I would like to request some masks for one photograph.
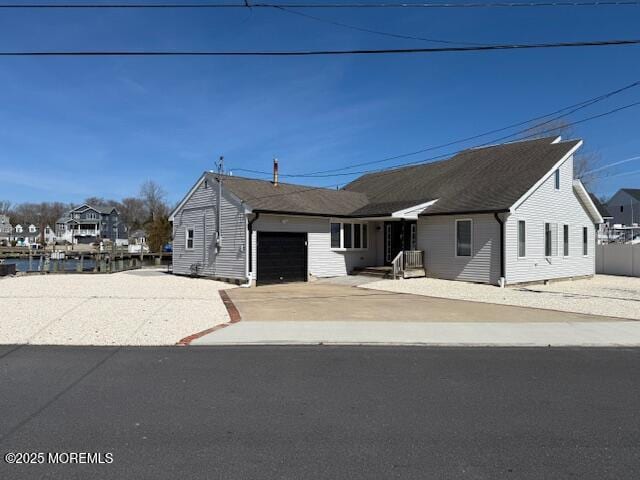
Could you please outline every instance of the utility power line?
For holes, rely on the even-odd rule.
[[[360,175],[372,173],[377,173],[381,175],[389,174],[393,173],[395,169],[403,167],[416,166],[455,155],[471,148],[478,148],[488,145],[493,144],[496,140],[474,147],[466,148],[433,157],[412,162],[394,165],[383,169],[375,169],[356,172],[351,172],[350,174],[356,174]],[[596,119],[611,115],[630,108],[640,105],[640,100],[602,113],[581,119],[567,124],[566,127],[570,127]],[[325,186],[316,186],[303,189],[293,193],[278,193],[267,195],[254,197],[250,197],[249,200],[254,199],[261,199],[301,193],[306,191],[310,191],[320,189],[336,188],[344,184],[344,182]],[[550,129],[520,138],[519,141],[528,139],[536,136],[554,132],[557,128]]]
[[[368,55],[448,53],[461,52],[476,52],[506,50],[520,50],[543,49],[636,45],[640,44],[640,39],[626,39],[622,40],[609,40],[524,44],[510,44],[496,45],[424,48],[380,49],[330,50],[313,50],[293,51],[289,50],[273,51],[138,51],[123,50],[119,51],[0,51],[0,56],[61,57],[98,57],[109,56],[118,57],[135,56],[161,57],[200,56],[231,57],[235,56],[244,57],[254,56],[261,57],[323,56]]]
[[[253,3],[249,1],[234,3],[141,3],[137,2],[127,3],[120,2],[116,3],[50,3],[42,2],[20,3],[11,2],[7,3],[0,3],[0,8],[23,9],[219,9],[242,8],[308,8],[312,9],[323,8],[335,9],[340,8],[353,9],[364,8],[385,9],[448,8],[460,9],[465,8],[517,8],[558,7],[588,7],[635,6],[640,5],[640,1],[634,0],[612,0],[596,1],[555,1],[533,2],[468,2],[464,3],[440,2],[399,3],[395,2],[381,3],[359,2],[333,3],[271,3],[259,2]]]
[[[281,11],[319,22],[328,24],[339,27],[361,32],[382,36],[400,39],[414,40],[445,44],[470,45],[470,46],[485,45],[490,45],[485,43],[481,44],[479,43],[463,42],[425,37],[401,34],[376,30],[352,25],[324,18],[283,7],[275,7]]]
[[[424,148],[410,152],[396,155],[377,160],[363,162],[333,169],[297,174],[280,174],[281,177],[299,178],[310,177],[315,177],[325,174],[338,172],[368,165],[378,164],[427,152],[477,139],[489,135],[532,123],[548,117],[554,117],[544,122],[529,126],[529,127],[493,141],[491,143],[513,137],[531,130],[545,125],[602,101],[623,92],[640,85],[640,80],[629,84],[597,96],[552,112],[502,127],[471,136],[441,144]],[[271,175],[270,172],[239,168],[235,169],[235,171],[264,175]]]

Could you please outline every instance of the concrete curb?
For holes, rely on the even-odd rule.
[[[226,308],[231,321],[223,323],[193,334],[183,338],[176,343],[177,346],[189,346],[191,342],[197,339],[209,334],[227,327],[233,324],[241,321],[241,316],[235,305],[229,297],[225,290],[220,290],[219,294]]]

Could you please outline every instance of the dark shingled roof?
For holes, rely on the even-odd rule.
[[[624,188],[625,189],[621,189],[621,190],[634,198],[639,201],[640,201],[640,189],[636,189]]]
[[[387,216],[397,211],[435,200],[439,200],[425,210],[421,215],[464,213],[496,212],[507,210],[544,176],[562,158],[578,144],[580,140],[552,143],[556,137],[538,139],[466,150],[447,160],[364,175],[340,190],[282,183],[275,186],[270,181],[223,175],[224,187],[255,211],[326,216],[348,217]],[[207,178],[214,180],[219,175],[208,171]]]
[[[282,183],[275,186],[269,181],[222,175],[224,188],[232,193],[254,210],[259,211],[289,213],[297,213],[310,215],[347,216],[368,203],[365,195],[355,192]],[[207,173],[208,178],[215,179],[219,175],[212,173]]]
[[[532,187],[564,156],[578,144],[580,140],[552,143],[556,136],[532,140],[466,150],[447,160],[365,175],[345,186],[346,191],[363,193],[369,198],[369,204],[353,213],[357,215],[382,215],[437,199],[436,203],[428,208],[422,215],[504,211],[508,209]]]
[[[612,216],[605,205],[593,194],[590,192],[588,192],[589,196],[600,214],[602,218],[612,218]]]

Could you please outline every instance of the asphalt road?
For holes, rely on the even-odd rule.
[[[54,478],[67,479],[254,479],[373,479],[410,478],[619,479],[640,477],[640,349],[471,349],[370,347],[231,347],[144,348],[0,347],[0,453],[15,452],[112,452],[114,463],[95,465],[9,465],[0,460],[0,479]]]

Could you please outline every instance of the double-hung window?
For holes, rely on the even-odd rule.
[[[456,257],[470,257],[472,250],[472,220],[468,219],[463,220],[456,220]]]
[[[518,257],[522,258],[526,257],[526,224],[524,220],[518,220]]]
[[[553,223],[545,223],[545,257],[557,256],[557,224]]]
[[[192,250],[194,247],[194,229],[192,228],[186,228],[185,238],[186,240],[185,244],[185,248],[188,250]]]

